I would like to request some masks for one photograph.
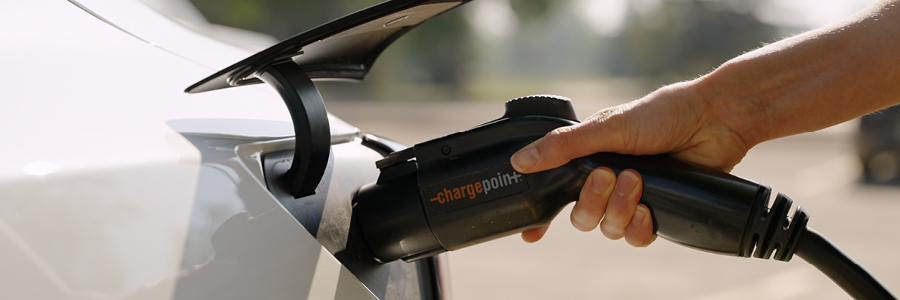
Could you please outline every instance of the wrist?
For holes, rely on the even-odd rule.
[[[900,31],[896,25],[900,18],[900,9],[890,9],[894,6],[882,4],[860,13],[843,22],[788,38],[744,54],[725,63],[712,72],[698,79],[694,83],[709,104],[709,114],[740,136],[749,147],[771,139],[822,129],[900,102],[900,85],[896,84],[900,74],[900,58],[893,54],[900,48],[900,41],[896,37]]]
[[[727,128],[734,136],[742,142],[747,149],[765,141],[776,138],[772,124],[771,106],[781,95],[772,91],[764,91],[765,88],[779,85],[776,78],[753,75],[753,61],[744,61],[735,59],[724,64],[712,72],[692,81],[691,86],[697,96],[697,101],[702,102],[698,107],[703,107],[707,119],[705,124]]]
[[[781,137],[824,128],[826,123],[831,121],[832,117],[821,117],[830,112],[821,108],[829,96],[828,85],[835,86],[834,80],[840,78],[842,56],[846,35],[838,34],[825,34],[824,29],[806,33],[776,42],[734,58],[697,80],[706,94],[716,120],[731,129],[744,141],[748,148],[763,142]],[[813,110],[820,112],[816,117],[804,113]],[[833,105],[838,102],[828,98]]]

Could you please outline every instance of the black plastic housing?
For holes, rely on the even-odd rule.
[[[303,69],[310,78],[329,80],[362,80],[369,71],[377,58],[387,47],[407,32],[422,23],[442,13],[457,7],[472,0],[388,0],[297,34],[213,74],[187,88],[185,92],[196,93],[240,86],[262,83],[259,77],[269,66],[279,63],[292,63]]]
[[[511,168],[510,157],[518,150],[556,128],[577,123],[570,101],[561,97],[532,96],[509,101],[504,117],[467,130],[418,144],[413,147],[390,155],[377,164],[382,173],[377,183],[364,186],[355,197],[354,214],[373,254],[382,261],[401,259],[409,261],[491,240],[547,224],[570,202],[577,200],[584,181],[593,169],[604,165],[618,173],[625,169],[635,169],[642,175],[644,186],[641,202],[648,206],[659,236],[687,246],[712,252],[749,257],[755,248],[759,257],[768,257],[777,249],[784,260],[789,260],[793,251],[780,251],[796,243],[799,224],[788,228],[785,214],[774,215],[765,207],[770,193],[769,187],[719,171],[678,161],[668,156],[636,156],[602,153],[576,159],[561,167],[533,174],[518,174]],[[790,208],[790,200],[785,198],[784,203]],[[805,213],[801,224],[805,227]]]

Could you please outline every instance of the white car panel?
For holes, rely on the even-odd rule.
[[[255,127],[255,137],[275,137],[293,134],[289,115],[280,98],[264,86],[192,95],[181,93],[184,88],[219,67],[249,54],[196,35],[177,25],[156,22],[153,11],[133,1],[89,2],[87,6],[100,12],[126,30],[156,44],[149,44],[107,24],[65,0],[5,1],[0,7],[0,35],[6,46],[1,57],[4,107],[0,112],[0,138],[5,141],[0,159],[0,267],[0,299],[150,299],[191,298],[192,292],[205,293],[238,278],[259,278],[240,282],[248,293],[273,298],[320,297],[310,293],[311,281],[323,291],[334,285],[336,297],[345,292],[373,297],[345,267],[334,277],[336,260],[328,252],[273,199],[261,182],[246,172],[238,176],[256,188],[240,191],[253,196],[262,205],[252,219],[267,234],[252,234],[282,244],[280,250],[297,254],[280,259],[281,268],[260,263],[252,265],[250,270],[224,262],[186,268],[183,257],[198,194],[197,185],[203,171],[201,151],[172,126],[183,120],[268,120],[268,126]],[[322,279],[312,280],[318,264],[323,271]],[[342,123],[336,129],[356,133],[353,127]],[[224,206],[237,211],[242,208],[225,202]],[[203,277],[222,281],[196,282]],[[280,276],[292,282],[270,281]],[[199,276],[202,272],[215,274],[211,277]],[[128,13],[117,18],[120,9]],[[230,132],[242,136],[248,132]]]
[[[68,0],[79,5],[121,29],[153,45],[189,59],[207,67],[212,71],[216,71],[236,62],[252,54],[246,50],[230,45],[222,43],[185,27],[150,9],[144,4],[136,0],[120,0],[116,1],[102,0]]]

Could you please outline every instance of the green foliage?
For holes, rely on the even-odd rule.
[[[641,15],[630,9],[625,28],[618,37],[606,37],[593,33],[577,19],[577,14],[570,5],[572,0],[508,0],[519,21],[518,30],[512,37],[494,41],[481,41],[473,33],[463,9],[456,9],[430,20],[397,41],[379,59],[367,81],[369,87],[388,86],[403,82],[414,85],[444,87],[450,96],[465,89],[469,78],[483,79],[489,76],[508,78],[555,79],[562,77],[590,77],[609,76],[649,78],[654,85],[693,77],[707,72],[729,59],[779,37],[780,29],[759,21],[751,13],[760,2],[753,0],[663,0],[661,8],[652,13]],[[266,33],[283,40],[313,27],[380,2],[380,0],[191,0],[211,22]],[[640,5],[638,0],[630,5]]]
[[[530,20],[542,19],[546,17],[548,12],[553,5],[558,5],[565,2],[564,1],[556,0],[510,0],[511,7],[521,19]]]
[[[311,28],[369,6],[376,4],[381,1],[375,0],[190,0],[210,22],[265,33],[273,36],[280,40],[284,39]]]
[[[454,10],[446,13],[421,25],[406,35],[396,49],[390,50],[406,59],[403,63],[404,67],[410,71],[401,73],[405,80],[431,82],[459,87],[466,71],[465,65],[472,58],[468,56],[470,52],[470,36],[469,27],[465,20],[461,10]]]
[[[779,29],[761,22],[750,13],[724,7],[721,2],[697,0],[688,1],[666,1],[661,9],[651,15],[635,18],[624,34],[615,41],[616,46],[610,55],[617,57],[609,71],[616,75],[655,77],[662,81],[682,80],[708,72],[731,58],[759,47],[764,42],[772,41],[778,38]]]

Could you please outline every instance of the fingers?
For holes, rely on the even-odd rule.
[[[603,234],[612,240],[620,239],[624,237],[629,244],[636,247],[644,247],[652,243],[657,237],[653,230],[653,223],[651,213],[647,206],[639,203],[643,186],[640,174],[633,170],[624,170],[618,176],[610,169],[606,167],[600,167],[591,172],[585,182],[578,201],[574,205],[571,216],[571,220],[574,227],[582,231],[591,231],[599,225]],[[528,230],[522,233],[523,240],[530,243],[540,240],[546,232],[549,225],[542,227]]]
[[[520,150],[512,156],[511,161],[513,166],[518,172],[525,173],[530,173],[537,172],[557,167],[566,163],[573,158],[599,151],[575,151],[574,147],[582,148],[581,143],[570,143],[570,141],[587,140],[589,137],[581,132],[585,130],[577,130],[578,124],[573,126],[561,127],[554,130]],[[586,153],[577,156],[575,153]]]
[[[529,243],[533,243],[538,241],[544,236],[549,227],[549,224],[542,227],[528,230],[522,232],[522,238],[525,242]]]
[[[578,229],[582,231],[590,231],[597,227],[604,213],[607,204],[607,200],[612,192],[616,180],[615,173],[608,168],[604,167],[595,170],[589,175],[582,189],[580,197],[573,209],[571,217],[573,225]],[[533,243],[541,239],[548,229],[549,225],[538,228],[532,229],[522,232],[522,239],[528,243]]]
[[[613,191],[616,181],[615,173],[607,167],[601,167],[591,172],[585,182],[582,188],[579,199],[574,206],[571,215],[571,221],[574,227],[582,231],[590,231],[596,228],[600,222],[606,210],[608,200]]]
[[[627,132],[614,129],[618,123],[610,121],[610,116],[620,113],[623,109],[615,107],[600,112],[582,123],[564,127],[557,128],[544,136],[521,149],[511,157],[511,163],[516,171],[523,173],[533,173],[561,166],[572,159],[599,152],[614,152],[623,148],[623,137]]]
[[[630,224],[625,229],[625,238],[627,243],[635,247],[645,247],[651,244],[657,237],[655,233],[653,233],[653,224],[649,209],[644,204],[638,204]]]
[[[655,241],[656,235],[653,231],[653,223],[651,213],[647,206],[639,203],[642,193],[642,180],[638,172],[629,169],[621,172],[614,184],[606,188],[610,191],[604,195],[609,198],[605,204],[605,213],[600,225],[602,233],[610,239],[619,239],[624,237],[629,244],[636,247],[645,247]],[[610,172],[605,176],[612,176],[612,171],[605,168],[599,168],[590,175]],[[578,202],[586,200],[583,196]],[[579,224],[574,226],[578,228]]]
[[[605,216],[600,224],[601,231],[607,237],[614,240],[619,239],[625,236],[625,230],[631,222],[635,213],[641,194],[642,188],[642,182],[637,172],[631,169],[622,171],[619,175],[613,192],[609,198],[606,211]]]

